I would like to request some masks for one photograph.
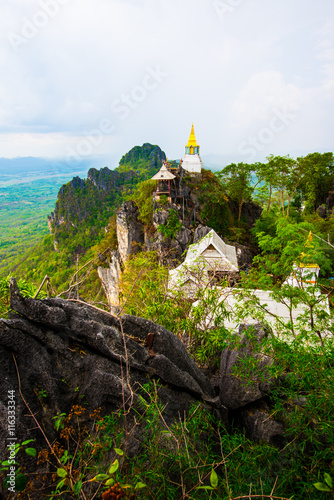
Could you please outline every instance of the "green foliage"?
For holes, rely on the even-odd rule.
[[[60,176],[55,179],[40,179],[29,183],[15,184],[0,188],[0,274],[7,275],[10,271],[10,267],[14,259],[20,258],[27,248],[31,247],[38,243],[44,236],[48,234],[47,216],[54,209],[54,205],[57,198],[57,194],[62,184],[68,180],[68,176]]]
[[[183,320],[189,309],[190,305],[178,301],[176,297],[170,296],[167,289],[168,281],[168,270],[163,266],[159,265],[157,252],[142,252],[133,256],[126,262],[120,285],[122,309],[123,312],[143,317],[162,325],[172,331],[177,332],[183,328]]]
[[[191,339],[190,351],[193,352],[198,363],[204,366],[207,366],[215,371],[219,368],[220,354],[226,343],[226,339],[227,331],[224,326],[224,322],[230,315],[226,307],[225,301],[221,299],[221,292],[220,288],[215,288],[207,287],[203,289],[198,287],[195,297],[196,300],[193,305],[189,314],[183,324],[185,331]]]
[[[0,317],[6,317],[10,311],[10,292],[9,285],[10,277],[2,278],[0,276]],[[31,298],[35,296],[37,290],[36,286],[26,280],[20,279],[18,282],[18,286],[23,297]],[[39,296],[39,298],[46,298],[46,292],[42,291]]]
[[[326,492],[330,492],[334,493],[333,486],[333,484],[331,476],[327,473],[325,473],[324,476],[324,483],[319,482],[314,484],[315,488],[320,491]]]
[[[11,444],[7,447],[9,458],[0,462],[0,483],[2,492],[6,489],[11,487],[11,491],[21,492],[25,490],[28,482],[27,476],[22,472],[23,468],[23,458],[24,452],[27,456],[35,458],[37,454],[36,448],[28,447],[26,446],[35,440],[30,439],[21,443]],[[14,487],[11,483],[11,479],[14,474]],[[18,463],[21,454],[21,465]]]
[[[46,275],[50,276],[52,285],[57,293],[67,290],[72,278],[80,268],[96,258],[95,267],[88,265],[77,281],[81,284],[74,290],[80,297],[90,301],[101,300],[101,286],[97,273],[98,256],[109,248],[116,249],[115,213],[121,204],[136,188],[138,184],[155,173],[160,166],[164,153],[156,146],[146,144],[141,147],[137,147],[120,161],[120,167],[111,172],[107,167],[100,170],[90,169],[90,177],[94,182],[87,180],[83,181],[76,177],[70,182],[62,186],[59,192],[55,210],[56,219],[64,221],[59,225],[53,224],[53,234],[46,237],[26,253],[20,252],[15,260],[5,268],[7,274],[15,275],[39,284]],[[148,221],[152,212],[151,196],[145,198],[152,188],[149,181],[134,193],[139,205],[140,213],[144,221]]]
[[[151,180],[147,180],[139,184],[133,192],[129,195],[127,199],[134,201],[138,207],[139,211],[139,220],[148,226],[152,225],[153,213],[153,198],[152,198],[155,187],[155,182]]]
[[[283,214],[289,216],[290,206],[292,200],[301,181],[303,172],[303,165],[289,156],[277,156],[271,155],[267,157],[267,163],[263,164],[257,164],[256,174],[259,180],[264,182],[267,189],[268,197],[266,210],[269,210],[274,198],[276,197]]]
[[[253,165],[242,163],[235,164],[233,163],[224,168],[221,172],[215,173],[221,181],[226,190],[227,195],[238,202],[238,221],[240,223],[242,207],[245,202],[251,200],[252,194],[258,184],[252,185],[252,176],[257,170],[258,164]]]
[[[282,450],[265,443],[255,443],[247,439],[243,433],[234,428],[228,433],[222,423],[208,407],[198,403],[192,406],[180,420],[167,424],[163,416],[164,409],[159,401],[159,395],[164,393],[164,387],[155,381],[145,384],[138,395],[138,404],[132,407],[133,413],[119,411],[101,418],[98,409],[90,415],[89,431],[84,429],[82,421],[84,409],[76,405],[66,417],[64,427],[58,430],[57,440],[52,453],[48,450],[40,450],[38,454],[39,464],[45,463],[52,474],[43,477],[44,483],[39,483],[35,475],[26,470],[26,477],[31,480],[30,491],[31,498],[43,498],[50,495],[47,488],[52,489],[51,495],[72,498],[92,498],[97,491],[122,493],[127,498],[163,500],[186,497],[198,500],[207,498],[226,499],[271,497],[286,500],[293,498],[314,499],[314,487],[329,493],[332,489],[331,474],[324,474],[324,483],[315,483],[319,471],[333,460],[333,452],[330,448],[332,430],[326,427],[326,443],[323,438],[324,418],[311,425],[320,427],[315,441],[305,444],[311,434],[310,421],[315,413],[310,413],[311,404],[293,409],[295,395],[289,385],[298,381],[299,371],[291,382],[288,378],[284,388],[287,397],[283,407],[276,408],[282,418],[292,419],[291,427],[299,422],[298,433],[303,429],[298,438],[291,432],[291,442]],[[137,454],[128,456],[126,451],[128,435],[126,429],[134,424],[141,434],[141,446]],[[326,405],[327,421],[330,417],[329,400]],[[317,405],[317,410],[323,403],[322,399]],[[34,488],[39,496],[34,496]],[[285,351],[286,344],[280,347]]]
[[[297,158],[297,160],[300,164],[304,173],[304,174],[301,180],[301,189],[305,202],[307,212],[310,212],[314,210],[323,203],[325,203],[328,191],[333,184],[334,178],[334,160],[333,153],[310,153],[305,157]]]
[[[174,209],[170,209],[172,210],[169,210],[169,215],[166,224],[159,225],[157,231],[158,229],[158,232],[162,233],[165,239],[170,238],[170,239],[174,239],[176,235],[180,230],[182,225],[179,218],[178,214]]]
[[[331,255],[327,253],[330,249],[326,242],[314,236],[311,244],[306,243],[309,231],[316,233],[315,226],[307,222],[296,223],[294,219],[287,219],[284,217],[276,217],[270,212],[257,221],[254,229],[261,252],[254,260],[255,265],[250,272],[248,279],[257,288],[272,289],[275,285],[279,285],[290,275],[294,263],[305,265],[315,263],[320,266],[322,274],[325,275],[331,272]]]
[[[148,178],[152,177],[161,166],[163,161],[167,160],[166,159],[165,153],[157,146],[146,143],[142,147],[136,146],[133,148],[126,154],[122,157],[119,163],[118,171],[122,172],[126,171],[130,167],[139,172],[144,174]]]
[[[187,182],[187,183],[195,195],[197,195],[200,205],[200,214],[204,223],[220,234],[229,235],[229,229],[233,224],[233,216],[228,205],[228,200],[225,189],[221,184],[215,174],[209,170],[203,169],[202,172],[202,180],[192,179]]]

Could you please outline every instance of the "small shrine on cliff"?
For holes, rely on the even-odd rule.
[[[167,168],[168,162],[168,158],[166,162],[160,169],[159,172],[152,177],[152,180],[155,180],[156,182],[155,201],[160,201],[160,197],[165,194],[168,198],[168,200],[171,204],[172,198],[172,192],[175,188],[175,182],[171,182],[177,177]]]
[[[200,177],[203,165],[202,161],[199,154],[200,147],[197,142],[194,131],[194,126],[192,123],[191,131],[188,142],[185,148],[185,154],[180,163],[166,161],[159,170],[151,179],[156,181],[156,188],[152,199],[156,202],[160,201],[162,195],[167,196],[169,203],[176,203],[184,205],[187,193],[183,186],[182,181],[185,174],[187,174],[193,177]]]
[[[185,171],[191,174],[201,174],[202,169],[203,165],[200,155],[199,156],[200,147],[197,142],[194,131],[194,125],[192,124],[191,132],[189,138],[188,142],[185,148],[185,154],[181,161],[182,167]]]
[[[170,271],[169,280],[169,288],[174,290],[182,288],[187,294],[189,298],[193,297],[199,289],[218,285],[224,280],[232,286],[237,280],[239,271],[235,246],[226,244],[216,233],[213,228],[209,233],[196,243],[189,247],[184,262],[175,269]]]

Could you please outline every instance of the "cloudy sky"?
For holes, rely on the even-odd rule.
[[[110,162],[116,161],[133,146],[148,142],[159,145],[170,158],[181,158],[193,122],[202,155],[214,158],[222,154],[227,161],[258,161],[272,153],[293,156],[314,151],[333,151],[334,95],[334,0],[30,0],[0,0],[0,157],[35,156],[86,158],[90,155],[110,155]]]

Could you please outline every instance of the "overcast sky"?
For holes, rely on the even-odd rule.
[[[64,157],[71,156],[77,158],[100,154],[109,155],[112,161],[117,160],[132,147],[147,142],[160,145],[170,159],[182,157],[192,123],[203,155],[223,155],[232,161],[258,161],[272,153],[293,156],[314,151],[333,151],[334,95],[334,0],[0,0],[0,157],[31,156]]]

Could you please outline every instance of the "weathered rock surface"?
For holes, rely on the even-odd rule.
[[[107,298],[111,313],[112,312],[117,312],[119,304],[119,284],[121,276],[121,261],[118,249],[117,251],[110,251],[110,259],[108,262],[108,268],[98,267],[97,271]]]
[[[53,226],[51,225],[55,225],[57,228],[66,222],[64,217],[60,217],[56,218],[55,212],[51,212],[51,213],[48,217],[47,215],[47,219],[48,227],[51,235],[53,232]]]
[[[55,435],[52,418],[59,412],[69,413],[75,395],[83,397],[86,405],[91,411],[101,407],[102,415],[110,413],[126,405],[137,404],[138,398],[136,391],[151,378],[159,378],[164,386],[159,393],[167,421],[171,421],[184,413],[193,402],[205,400],[217,409],[221,408],[210,383],[190,357],[181,341],[171,333],[153,322],[128,315],[119,318],[85,304],[59,299],[40,300],[23,298],[18,290],[15,280],[11,280],[11,307],[15,311],[8,320],[0,319],[0,348],[1,364],[0,413],[2,417],[0,425],[1,442],[5,444],[7,415],[6,405],[8,390],[16,390],[16,437],[25,440],[31,437],[42,441],[41,433],[36,429],[28,410],[19,394],[18,372],[20,376],[22,393],[29,407],[52,441]],[[43,390],[47,395],[41,404],[37,394]],[[0,443],[0,454],[5,451]],[[17,364],[17,373],[13,356]]]
[[[199,225],[195,230],[194,236],[193,243],[196,243],[210,232],[212,228],[211,228],[207,226]]]
[[[320,218],[326,219],[327,215],[327,206],[324,204],[318,207],[316,211]]]
[[[244,271],[248,268],[251,267],[254,255],[253,254],[249,248],[245,246],[238,243],[233,243],[236,249],[238,263],[239,269],[240,271]]]
[[[286,443],[285,431],[283,423],[273,418],[269,406],[262,402],[257,406],[252,406],[241,411],[240,416],[248,438],[256,442],[265,442],[282,449]]]
[[[259,400],[268,394],[272,381],[269,376],[264,381],[256,375],[250,379],[243,380],[232,372],[238,367],[242,361],[246,359],[251,360],[256,364],[256,370],[265,372],[265,368],[271,366],[273,361],[272,358],[253,349],[251,343],[247,337],[247,330],[251,328],[254,333],[254,340],[256,344],[260,343],[268,333],[260,324],[249,326],[239,325],[240,346],[238,350],[228,348],[223,351],[221,356],[220,371],[220,393],[219,395],[221,403],[230,409],[234,409],[242,407],[252,402]]]
[[[121,206],[117,213],[116,221],[117,227],[118,250],[122,263],[125,263],[129,255],[137,252],[142,249],[144,242],[144,228],[142,223],[138,219],[139,211],[137,205],[132,201],[126,201]]]
[[[267,401],[274,383],[266,369],[272,365],[274,359],[261,353],[259,348],[262,341],[269,333],[260,324],[250,326],[240,325],[238,334],[239,338],[239,349],[228,348],[223,351],[221,357],[219,388],[219,396],[221,403],[229,409],[230,418],[234,419],[235,424],[246,431],[246,436],[256,442],[266,442],[280,448],[284,447],[287,441],[284,424],[280,420],[274,419]],[[248,374],[244,379],[241,369],[241,378],[233,370],[239,367],[242,361],[246,361],[245,368],[249,363],[253,366],[254,376]]]

